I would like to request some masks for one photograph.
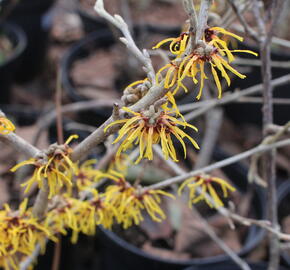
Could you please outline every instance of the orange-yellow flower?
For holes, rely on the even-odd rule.
[[[5,117],[1,116],[0,119],[0,134],[5,135],[6,135],[14,131],[15,129],[15,127],[11,121]]]
[[[205,64],[208,63],[210,64],[211,72],[218,90],[218,98],[221,98],[222,92],[222,88],[220,80],[218,75],[217,70],[221,73],[221,75],[226,81],[229,86],[231,82],[229,75],[228,77],[227,71],[230,71],[237,76],[243,79],[247,76],[240,73],[230,65],[228,61],[224,59],[222,55],[220,55],[221,50],[209,44],[207,45],[200,46],[196,49],[189,55],[184,58],[180,65],[178,77],[181,82],[185,77],[191,77],[194,83],[196,84],[199,82],[200,85],[198,94],[196,99],[200,99],[204,85],[204,80],[208,78],[205,72]],[[226,50],[229,52],[243,51],[241,50],[233,50],[235,51]],[[197,74],[201,74],[199,80],[196,78]],[[257,55],[253,52],[250,53]]]
[[[78,190],[82,190],[93,185],[93,184],[97,182],[104,176],[103,172],[94,168],[94,164],[95,165],[97,161],[94,159],[92,160],[88,160],[82,163],[80,166],[76,165],[76,169],[74,172],[74,180]]]
[[[94,189],[89,189],[90,194],[92,195],[90,199],[84,201],[70,197],[67,193],[62,195],[56,208],[53,209],[47,213],[45,221],[46,225],[50,227],[55,233],[60,233],[66,235],[68,229],[72,229],[72,237],[71,239],[72,243],[76,243],[80,232],[87,235],[94,235],[96,231],[96,225],[102,225],[106,228],[111,228],[114,220],[115,211],[112,205],[106,203],[103,199],[103,195],[98,193],[98,191]]]
[[[107,178],[115,182],[114,183],[114,184],[109,185],[105,190],[104,195],[104,202],[112,206],[116,209],[117,209],[117,213],[120,214],[120,211],[118,211],[125,203],[128,197],[129,197],[134,193],[134,189],[129,182],[127,182],[123,174],[116,171],[111,171],[107,173]],[[116,217],[118,222],[121,222],[120,216],[118,214]]]
[[[215,177],[208,175],[199,175],[201,176],[196,176],[188,179],[183,182],[178,191],[179,195],[181,195],[181,193],[186,186],[189,190],[189,205],[191,208],[191,204],[196,203],[202,200],[205,200],[207,204],[211,207],[215,207],[216,208],[224,205],[222,201],[214,188],[213,184],[219,184],[223,192],[223,196],[225,199],[228,195],[228,190],[233,191],[237,190],[223,179]],[[197,187],[201,187],[201,193],[197,192]],[[213,200],[209,200],[207,195],[207,191],[212,199]]]
[[[187,94],[188,90],[181,80],[178,80],[179,69],[179,65],[177,62],[171,61],[170,63],[162,67],[156,74],[156,80],[157,84],[161,84],[160,83],[164,77],[164,88],[167,89],[174,87],[176,87],[172,90],[173,92],[174,95],[179,89],[181,86]],[[166,71],[165,74],[166,75],[162,74],[165,70]]]
[[[161,196],[164,196],[173,198],[175,197],[171,194],[161,190],[152,190],[142,191],[142,189],[138,187],[133,187],[130,183],[126,181],[124,175],[115,171],[112,171],[107,174],[109,179],[113,180],[114,184],[109,185],[106,189],[104,193],[104,202],[112,206],[116,210],[115,213],[116,221],[124,227],[125,229],[133,225],[138,225],[143,219],[143,212],[146,211],[153,221],[160,222],[166,218],[164,211],[160,207],[161,200]]]
[[[207,44],[212,45],[215,47],[222,56],[227,56],[228,60],[229,63],[233,61],[235,59],[233,54],[231,53],[234,52],[240,52],[252,54],[256,56],[257,56],[257,54],[249,50],[231,50],[229,49],[226,41],[218,37],[219,32],[220,33],[224,35],[232,37],[242,42],[243,41],[243,37],[239,36],[220,27],[213,27],[209,28],[206,28],[204,34],[204,40],[205,40]]]
[[[175,197],[171,194],[167,192],[160,190],[148,190],[144,192],[140,191],[137,187],[132,195],[127,198],[124,203],[120,208],[118,212],[120,213],[121,217],[121,223],[123,224],[123,228],[127,228],[133,225],[139,225],[142,220],[143,222],[143,213],[145,210],[154,222],[160,222],[166,218],[166,216],[160,205],[162,201],[161,196],[165,196],[174,199]]]
[[[130,148],[134,144],[139,144],[139,157],[135,163],[138,163],[142,158],[153,159],[153,151],[152,146],[155,144],[161,143],[162,151],[167,160],[170,156],[174,161],[178,161],[176,153],[171,136],[175,136],[182,146],[184,150],[184,155],[186,158],[186,148],[183,140],[186,138],[192,143],[195,148],[199,149],[199,147],[194,139],[193,139],[176,125],[180,125],[185,128],[188,127],[196,131],[198,131],[196,127],[185,122],[180,121],[170,115],[175,113],[172,111],[155,111],[154,106],[151,106],[148,111],[144,111],[140,113],[135,112],[123,106],[123,110],[134,116],[128,119],[117,120],[108,125],[105,130],[114,125],[119,124],[124,124],[122,128],[119,130],[119,134],[113,143],[116,143],[123,140],[115,156],[119,156],[121,152],[125,151]]]
[[[44,181],[47,181],[48,186],[49,190],[49,198],[59,193],[63,186],[66,186],[67,189],[70,189],[72,185],[72,176],[76,169],[76,165],[70,160],[69,156],[72,150],[68,145],[71,140],[78,137],[77,135],[73,135],[68,138],[64,145],[51,145],[49,149],[45,152],[38,156],[22,162],[13,167],[10,171],[14,172],[21,167],[27,165],[34,165],[34,171],[32,176],[29,180],[22,184],[22,186],[26,186],[25,192],[29,191],[31,187],[36,182],[41,190],[45,188]]]
[[[166,43],[170,42],[169,48],[172,54],[179,56],[183,54],[185,52],[189,39],[189,33],[187,32],[183,32],[179,37],[175,38],[168,38],[161,41],[155,46],[152,48],[155,49],[159,48]]]

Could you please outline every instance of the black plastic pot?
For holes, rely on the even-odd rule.
[[[286,216],[290,215],[290,180],[287,180],[280,185],[278,189],[278,212],[279,222]],[[289,251],[282,251],[281,254],[283,261],[289,268],[290,266],[290,255]]]
[[[262,125],[262,105],[253,103],[231,103],[224,106],[227,117],[237,124],[244,124],[248,123],[258,125]],[[241,89],[245,89],[254,85],[262,83],[261,71],[260,66],[247,66],[251,71],[243,73],[247,76],[245,79],[241,79],[235,76],[233,78],[230,90]],[[290,105],[278,104],[280,105],[274,105],[274,123],[281,125],[283,125],[289,121],[289,117]],[[290,83],[285,84],[275,88],[274,95],[275,98],[290,98]],[[290,61],[290,55],[282,52],[278,52],[272,51],[271,56],[272,60],[277,61]],[[289,74],[289,68],[272,67],[272,75],[273,79]],[[256,47],[251,47],[241,43],[238,46],[239,49],[245,49],[252,50],[256,52],[260,50]],[[244,54],[240,53],[238,57],[253,59],[260,59],[248,54]]]
[[[68,235],[61,237],[61,249],[59,269],[64,270],[92,270],[101,269],[99,265],[99,249],[98,242],[97,244],[94,237],[93,237],[80,234],[77,244],[71,244],[71,234],[69,231]],[[53,262],[55,245],[53,242],[49,241],[47,245],[45,254],[41,255],[37,258],[37,263],[33,269],[38,270],[51,270]]]
[[[77,60],[85,58],[97,49],[109,49],[114,43],[114,39],[112,34],[108,31],[98,31],[90,34],[86,37],[77,43],[69,49],[63,58],[61,65],[62,71],[62,84],[64,89],[71,100],[75,102],[88,100],[88,98],[84,96],[78,91],[74,81],[70,74],[73,65]],[[96,108],[93,110],[89,110],[88,112],[80,113],[82,123],[86,123],[95,125],[102,124],[111,114],[111,108]],[[99,65],[100,69],[102,66],[102,62]]]
[[[10,95],[11,86],[14,80],[14,76],[17,69],[21,64],[23,53],[27,45],[27,41],[26,37],[24,33],[18,26],[11,24],[7,23],[0,25],[0,30],[1,34],[3,34],[8,37],[8,39],[12,42],[14,49],[12,54],[3,61],[5,62],[0,63],[0,83],[1,91],[0,100],[0,104],[7,104],[10,102],[10,98],[11,94]]]
[[[104,246],[104,252],[103,256],[104,260],[104,269],[107,270],[148,270],[180,270],[191,265],[200,266],[210,266],[225,263],[230,261],[230,258],[226,255],[222,255],[205,258],[196,258],[188,260],[176,260],[164,259],[147,253],[122,239],[118,235],[113,232],[100,227],[101,235],[101,240]],[[244,245],[239,253],[240,257],[246,255],[256,247],[264,237],[264,232],[262,229],[252,225],[248,230],[247,235],[244,241]],[[226,167],[224,171],[231,178],[238,189],[242,192],[246,191],[247,187],[247,181],[245,168],[240,165],[235,164]],[[266,214],[266,211],[264,203],[265,199],[264,193],[257,187],[252,187],[254,192],[252,205],[255,210],[256,218],[261,219],[265,218]],[[223,158],[224,153],[219,150],[216,159]]]
[[[218,266],[200,267],[191,266],[183,270],[240,270],[241,268],[235,264],[233,263],[228,263]],[[267,270],[268,265],[266,263],[260,262],[262,263],[249,263],[251,270]],[[287,269],[281,266],[276,270],[285,270]]]
[[[21,27],[27,35],[28,45],[24,53],[23,62],[17,71],[16,78],[18,82],[26,82],[31,80],[35,78],[43,69],[45,61],[47,48],[48,47],[49,33],[52,23],[52,15],[49,10],[55,0],[21,0],[16,6],[8,17],[7,19]]]

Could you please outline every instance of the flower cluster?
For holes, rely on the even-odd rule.
[[[88,160],[84,162],[80,165],[77,164],[75,167],[74,176],[74,183],[79,191],[80,191],[87,188],[92,186],[93,184],[97,182],[102,178],[104,177],[104,173],[102,171],[95,169],[95,165],[97,161],[98,160],[93,159],[92,160]],[[67,192],[70,193],[72,192]]]
[[[153,221],[160,222],[167,217],[164,213],[160,206],[161,200],[161,196],[165,196],[173,198],[175,197],[171,194],[161,190],[150,190],[144,191],[140,188],[136,188],[126,181],[123,175],[117,172],[111,172],[111,177],[109,178],[116,183],[107,187],[104,193],[104,201],[115,208],[116,219],[119,224],[122,224],[125,229],[133,225],[133,224],[138,225],[143,219],[143,211],[146,211]]]
[[[72,150],[68,145],[71,140],[78,137],[74,135],[68,138],[64,145],[60,145],[54,144],[50,146],[48,150],[43,153],[41,153],[34,158],[24,161],[15,166],[10,170],[13,172],[25,165],[34,165],[34,171],[32,177],[26,182],[21,185],[26,187],[25,192],[29,191],[33,184],[37,183],[40,189],[45,189],[45,182],[46,180],[49,190],[49,198],[52,198],[52,196],[58,194],[64,185],[69,189],[71,189],[72,183],[71,181],[73,172],[76,172],[76,165],[70,160],[69,156]]]
[[[215,177],[208,175],[201,175],[190,178],[183,182],[178,191],[179,196],[186,186],[189,190],[189,207],[193,203],[197,203],[203,199],[210,207],[215,207],[215,208],[225,205],[220,198],[213,185],[215,184],[220,185],[223,193],[223,197],[226,198],[228,197],[228,190],[233,191],[237,190],[223,179]],[[198,187],[201,187],[201,192],[198,192]],[[211,201],[207,193],[208,192],[212,199]]]
[[[152,146],[155,144],[161,143],[162,151],[166,159],[170,156],[174,161],[178,161],[176,151],[173,144],[172,135],[180,142],[184,150],[184,154],[186,157],[186,147],[183,140],[186,138],[192,143],[195,148],[199,149],[199,147],[195,140],[190,137],[190,136],[177,126],[178,125],[191,128],[195,131],[198,131],[196,127],[185,122],[180,121],[171,115],[176,112],[170,110],[166,111],[156,111],[153,105],[149,109],[149,110],[138,113],[131,110],[123,106],[123,110],[132,115],[134,117],[114,121],[106,127],[105,131],[110,127],[117,124],[124,124],[119,131],[119,135],[113,143],[116,143],[125,137],[118,150],[116,156],[118,157],[122,151],[126,151],[128,149],[134,144],[139,144],[139,157],[136,161],[137,164],[142,158],[153,159],[153,151]]]
[[[177,57],[159,70],[156,76],[156,81],[159,83],[163,77],[164,77],[164,87],[168,89],[174,87],[173,94],[175,94],[181,86],[187,93],[187,90],[182,81],[187,77],[191,78],[195,84],[199,83],[199,91],[197,95],[197,99],[200,99],[204,85],[204,80],[209,78],[207,77],[205,69],[205,64],[208,63],[216,85],[218,90],[218,97],[221,98],[222,92],[221,84],[218,73],[219,71],[222,77],[226,80],[227,84],[230,85],[230,78],[227,72],[227,70],[243,79],[247,76],[240,73],[229,64],[235,59],[232,52],[240,52],[249,53],[257,56],[257,54],[249,50],[230,50],[228,47],[226,42],[218,37],[219,33],[233,37],[243,42],[243,38],[219,27],[213,27],[205,29],[203,40],[198,41],[195,48],[191,48],[187,49],[188,39],[188,33],[182,33],[180,37],[167,39],[160,42],[153,48],[157,48],[170,41],[169,49]],[[160,75],[166,70],[165,76]]]
[[[27,209],[27,199],[21,203],[18,211],[12,211],[7,204],[5,205],[3,210],[0,211],[0,267],[2,267],[6,270],[15,269],[15,270],[19,269],[19,264],[22,258],[26,256],[31,254],[34,250],[37,244],[39,244],[44,252],[47,237],[51,240],[56,241],[57,239],[52,235],[47,227],[32,216],[31,209]]]
[[[124,175],[115,171],[111,171],[105,176],[114,183],[106,187],[103,193],[99,193],[97,190],[90,188],[84,190],[91,195],[87,200],[82,200],[73,198],[68,194],[64,194],[58,197],[57,204],[47,213],[44,224],[52,230],[56,234],[60,233],[66,235],[68,229],[72,230],[72,242],[76,243],[80,232],[89,235],[94,235],[96,225],[101,225],[106,228],[110,229],[115,221],[126,229],[134,224],[138,225],[143,219],[143,211],[146,211],[153,220],[159,222],[166,218],[164,213],[159,204],[161,203],[161,196],[165,196],[175,198],[172,194],[159,190],[151,190],[143,191],[139,188],[135,188],[125,180]]]
[[[0,116],[0,134],[5,135],[6,135],[14,131],[15,130],[15,126],[13,124],[10,120],[3,116]]]
[[[103,201],[103,195],[99,194],[97,190],[91,189],[92,199],[83,201],[78,199],[73,198],[67,194],[63,194],[60,198],[57,207],[47,213],[45,223],[56,233],[67,234],[67,229],[71,229],[73,233],[72,234],[72,242],[76,244],[78,237],[79,233],[81,232],[87,235],[94,235],[95,231],[96,225],[102,225],[106,228],[111,228],[114,218],[115,213],[114,208],[110,205]]]

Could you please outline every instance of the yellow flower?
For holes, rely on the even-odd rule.
[[[159,205],[161,201],[160,195],[168,197],[175,199],[174,195],[171,194],[167,192],[160,190],[149,190],[142,194],[139,198],[143,204],[147,212],[154,221],[159,222],[166,218],[166,217],[163,211],[160,207]]]
[[[47,237],[51,240],[58,241],[47,228],[39,221],[34,218],[32,214],[31,209],[27,209],[27,198],[21,204],[18,211],[12,211],[7,204],[5,205],[3,210],[0,211],[0,266],[7,270],[14,269],[16,270],[19,269],[19,264],[22,259],[26,256],[31,255],[34,250],[36,245],[40,244],[43,253],[44,251]]]
[[[97,161],[95,159],[91,160],[84,161],[80,166],[76,166],[76,169],[74,173],[75,177],[75,182],[78,189],[79,190],[84,190],[82,189],[92,186],[94,182],[95,183],[99,181],[103,176],[103,172],[94,168],[94,164],[95,165]]]
[[[6,135],[14,131],[15,129],[15,127],[11,121],[5,117],[1,116],[0,119],[0,134],[5,135]]]
[[[212,208],[213,207],[217,208],[224,205],[212,184],[216,184],[220,185],[223,192],[223,197],[226,198],[228,197],[228,190],[231,191],[235,191],[236,189],[224,180],[220,178],[211,176],[209,175],[199,175],[201,176],[196,176],[188,179],[183,182],[183,184],[179,187],[178,194],[181,195],[181,193],[186,186],[189,190],[189,205],[190,207],[192,203],[196,203],[202,200],[205,200],[208,205]],[[213,198],[214,204],[209,200],[206,195],[208,191],[209,195]],[[197,197],[197,187],[201,187],[201,195],[200,193]]]
[[[103,202],[108,204],[112,206],[115,211],[115,216],[118,223],[122,225],[125,229],[133,225],[138,225],[143,219],[142,213],[146,211],[153,221],[160,222],[166,217],[162,209],[160,208],[161,198],[160,196],[165,196],[173,198],[175,197],[173,195],[161,190],[149,190],[144,192],[139,188],[132,187],[131,184],[126,181],[124,175],[114,171],[108,172],[108,178],[114,181],[115,183],[107,187],[104,193],[104,198]]]
[[[180,125],[185,128],[188,127],[196,131],[198,131],[196,127],[185,122],[180,121],[170,115],[175,113],[172,111],[162,111],[155,112],[154,106],[151,106],[148,111],[144,111],[140,113],[135,112],[123,106],[123,110],[134,115],[132,118],[119,120],[114,121],[105,128],[105,132],[110,127],[117,124],[124,124],[123,127],[119,130],[119,134],[113,143],[117,143],[122,139],[124,139],[119,148],[115,156],[119,156],[122,151],[126,151],[128,149],[134,144],[139,144],[139,157],[135,163],[139,163],[142,158],[153,159],[153,151],[152,146],[155,144],[161,143],[162,151],[167,160],[170,156],[174,161],[178,161],[176,153],[171,136],[174,135],[181,144],[184,150],[184,155],[186,158],[186,148],[183,139],[186,138],[192,143],[195,148],[199,149],[199,147],[195,141],[187,134],[176,125]]]
[[[182,82],[181,80],[178,80],[179,68],[179,64],[174,62],[175,61],[171,61],[170,63],[162,67],[156,74],[156,80],[157,84],[160,84],[161,81],[164,77],[164,88],[167,89],[172,88],[174,85],[175,87],[173,91],[173,94],[175,94],[179,89],[181,86],[184,90],[186,94],[188,91],[186,87]],[[166,70],[165,76],[161,74]]]
[[[144,84],[147,80],[148,82],[148,78],[146,78],[142,80],[138,80],[130,84],[126,87],[124,91],[129,89],[130,88],[134,88],[139,87],[137,86]]]
[[[114,207],[104,202],[102,195],[99,194],[97,190],[93,189],[89,189],[89,190],[93,197],[88,200],[84,201],[78,199],[72,198],[67,194],[62,195],[61,200],[56,208],[52,210],[47,213],[45,223],[56,233],[60,233],[66,235],[66,229],[72,229],[72,237],[71,239],[72,243],[76,243],[80,232],[87,235],[94,235],[96,231],[96,225],[102,225],[106,228],[111,228],[114,219],[115,213]]]
[[[166,43],[170,42],[169,48],[172,54],[179,56],[183,54],[184,53],[188,43],[189,39],[189,33],[187,32],[183,32],[179,37],[175,38],[168,38],[159,42],[155,47],[154,45],[153,49],[155,49],[159,48]]]
[[[123,204],[117,210],[120,214],[121,218],[119,222],[122,224],[124,229],[125,229],[133,225],[139,225],[141,221],[143,221],[143,213],[145,210],[154,222],[160,222],[166,218],[164,211],[160,208],[161,199],[160,195],[169,197],[173,199],[176,198],[171,194],[161,190],[149,190],[142,193],[138,188],[134,190],[133,194],[127,197]]]
[[[129,197],[134,193],[134,189],[125,179],[124,175],[121,173],[114,171],[109,171],[107,175],[107,178],[115,182],[114,183],[105,188],[104,197],[104,202],[112,206],[117,210],[116,213],[116,218],[118,222],[121,222],[122,218],[122,214],[119,210],[125,203],[128,197]]]
[[[127,174],[126,173],[128,169],[128,166],[132,164],[131,159],[130,161],[129,155],[122,153],[117,157],[116,156],[112,157],[112,158],[108,168],[109,173],[111,171],[115,171],[119,172],[123,174]]]
[[[42,189],[44,188],[44,182],[46,179],[49,189],[49,198],[59,193],[63,186],[65,185],[67,189],[70,189],[72,185],[71,179],[73,174],[76,170],[76,165],[70,160],[69,156],[72,151],[68,144],[71,140],[78,137],[77,135],[73,135],[68,138],[64,145],[59,145],[53,144],[48,150],[42,154],[36,157],[22,162],[13,167],[10,171],[15,172],[19,168],[26,165],[33,165],[35,168],[32,177],[26,182],[21,185],[26,187],[25,192],[29,191],[31,187],[34,183],[37,183],[39,188]]]
[[[240,52],[252,54],[256,56],[258,54],[249,50],[230,50],[227,45],[226,41],[219,38],[217,34],[220,33],[224,35],[230,36],[240,41],[241,42],[243,41],[243,37],[239,36],[224,29],[220,27],[213,27],[205,29],[204,38],[206,42],[207,43],[214,46],[222,56],[227,56],[229,63],[233,61],[235,59],[232,53],[233,52]]]
[[[229,87],[231,82],[226,70],[230,71],[240,78],[244,79],[246,76],[240,73],[230,65],[228,61],[223,58],[220,54],[222,50],[210,45],[204,45],[206,46],[201,46],[196,49],[189,55],[184,58],[181,63],[179,69],[178,80],[181,81],[186,77],[191,77],[194,83],[197,85],[198,81],[196,77],[199,72],[200,76],[199,81],[200,86],[198,95],[197,96],[197,100],[201,97],[204,84],[204,80],[208,78],[205,72],[205,63],[209,63],[211,68],[211,72],[218,90],[218,98],[221,98],[222,93],[222,89],[219,77],[216,68],[220,71],[221,75],[226,81]],[[241,52],[241,51],[257,55],[256,53],[248,51],[238,50],[227,50],[227,52]],[[228,56],[230,61],[231,57],[232,56]]]

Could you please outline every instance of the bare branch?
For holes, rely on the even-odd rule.
[[[234,163],[251,156],[254,154],[262,152],[266,152],[273,149],[280,148],[286,146],[290,144],[290,139],[286,139],[272,144],[267,145],[263,145],[261,144],[251,149],[236,155],[210,165],[190,172],[182,175],[174,177],[153,185],[144,188],[144,190],[151,189],[161,189],[176,183],[179,183],[190,177],[196,176],[201,174],[203,173],[207,173],[215,169],[221,168]]]
[[[257,42],[259,42],[259,37],[256,31],[250,27],[242,14],[242,9],[241,11],[239,3],[235,3],[238,1],[234,0],[228,0],[228,1],[231,5],[239,20],[243,26],[244,28],[245,33],[251,37],[251,38]]]
[[[115,132],[119,129],[118,125],[113,126],[106,132],[104,132],[104,128],[115,120],[113,118],[112,116],[104,123],[78,145],[76,147],[73,152],[71,157],[73,161],[76,161],[88,155],[88,154],[95,146],[104,141],[107,137]],[[143,110],[147,108],[158,100],[164,96],[169,89],[164,89],[162,81],[159,85],[155,85],[151,87],[146,95],[135,104],[128,108],[137,112]]]
[[[11,133],[7,135],[1,135],[0,133],[0,141],[4,142],[4,143],[9,145],[14,149],[19,152],[24,154],[28,157],[33,157],[37,155],[40,151],[32,145],[14,133]]]
[[[225,94],[223,98],[219,99],[214,99],[207,101],[205,101],[206,106],[202,106],[198,109],[185,115],[184,114],[185,121],[189,121],[207,112],[208,110],[217,106],[220,106],[227,103],[234,102],[240,98],[246,96],[258,93],[262,91],[263,90],[263,86],[262,84],[258,84],[243,90],[234,92],[235,93],[229,94]],[[278,78],[271,81],[273,88],[287,83],[290,81],[290,74],[286,75]],[[182,104],[180,109],[182,112]],[[197,106],[198,102],[197,104],[192,105]]]
[[[212,0],[203,0],[201,3],[201,5],[198,18],[198,27],[196,33],[196,42],[202,39],[204,31],[207,26],[207,22],[208,18],[209,9],[212,3]]]
[[[213,229],[207,221],[207,220],[202,217],[194,206],[193,208],[192,206],[192,210],[195,216],[197,216],[202,226],[204,232],[206,232],[223,251],[243,270],[251,270],[251,269],[248,264],[235,253],[224,241],[219,238]]]
[[[189,31],[191,34],[192,47],[194,50],[196,43],[196,33],[198,24],[197,17],[197,16],[193,2],[194,1],[188,0],[183,0],[184,8],[185,10],[188,15],[190,23],[190,27]]]

